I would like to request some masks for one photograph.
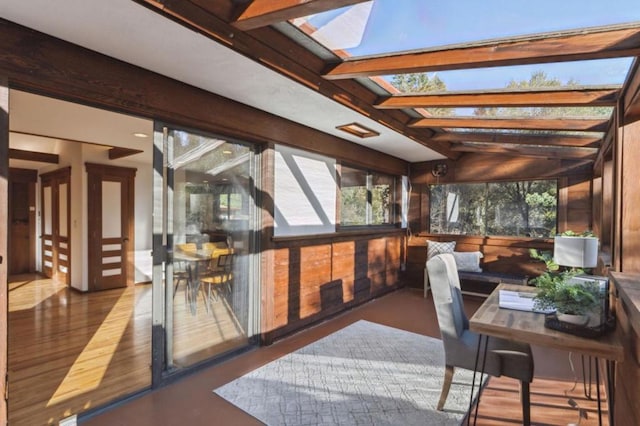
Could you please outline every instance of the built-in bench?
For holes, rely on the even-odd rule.
[[[474,272],[458,271],[459,278],[461,282],[461,289],[463,294],[485,297],[489,295],[498,284],[503,283],[522,285],[527,285],[529,277],[525,276],[500,273],[487,271],[479,272]],[[430,287],[427,268],[425,266],[424,273],[424,297],[427,298]],[[467,286],[463,286],[463,282],[471,285]],[[491,283],[496,285],[487,285],[487,283]]]

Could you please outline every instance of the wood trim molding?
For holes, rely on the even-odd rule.
[[[111,160],[118,159],[144,152],[143,150],[126,148],[120,147],[111,147],[108,152],[108,158]]]
[[[520,107],[547,106],[615,106],[619,95],[619,87],[599,87],[597,88],[537,90],[533,91],[498,91],[442,93],[410,95],[399,95],[381,98],[374,106],[380,109],[395,109],[433,107]]]
[[[21,182],[25,183],[27,182],[36,183],[38,178],[38,174],[37,170],[18,168],[13,168],[13,167],[9,169],[9,177],[10,181],[17,182]]]
[[[445,128],[471,128],[494,129],[513,129],[573,131],[605,132],[608,128],[609,124],[609,120],[596,118],[590,119],[566,118],[549,119],[533,118],[511,118],[507,119],[491,118],[479,118],[463,117],[459,118],[449,117],[431,117],[416,119],[410,123],[410,127]]]
[[[37,162],[41,162],[53,164],[59,164],[59,155],[47,153],[31,151],[22,150],[18,149],[10,148],[8,154],[11,159],[23,160]]]
[[[461,45],[445,49],[425,51],[414,51],[407,53],[348,60],[338,64],[325,72],[324,77],[331,80],[404,73],[413,73],[515,65],[573,61],[631,56],[640,55],[640,27],[638,23],[630,25],[594,28],[589,31],[548,33],[536,36]]]
[[[234,12],[234,18],[231,23],[236,28],[246,31],[274,24],[280,22],[295,18],[319,13],[364,2],[365,0],[307,0],[303,1],[299,0],[254,0],[244,5],[239,5]]]
[[[592,161],[595,160],[597,153],[597,148],[592,148],[549,146],[544,148],[524,145],[520,145],[515,147],[509,146],[499,143],[456,142],[452,144],[452,150],[462,152],[494,153],[520,157],[558,158],[561,159],[586,160]]]
[[[633,76],[631,81],[630,81],[625,85],[626,89],[623,98],[624,115],[623,124],[629,124],[640,119],[640,63],[637,57],[628,75]]]
[[[473,142],[492,143],[509,144],[526,145],[580,147],[595,148],[600,146],[601,139],[597,137],[585,136],[545,135],[538,135],[511,133],[491,133],[461,132],[449,132],[438,134],[433,138],[440,141],[453,142]]]

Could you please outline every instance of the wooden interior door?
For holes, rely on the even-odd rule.
[[[35,272],[35,209],[37,170],[11,168],[9,174],[9,221],[10,225],[9,236],[9,263],[8,267],[10,275]]]
[[[123,287],[134,284],[134,251],[135,247],[134,234],[135,229],[134,210],[135,205],[134,182],[136,169],[87,163],[86,168],[88,175],[88,269],[89,291],[95,291]]]
[[[70,189],[71,168],[67,167],[41,175],[41,236],[42,258],[42,270],[43,274],[60,282],[70,283],[71,250],[70,243],[70,208],[71,204]]]

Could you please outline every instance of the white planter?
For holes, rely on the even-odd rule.
[[[557,313],[557,317],[559,321],[576,325],[581,326],[585,326],[589,321],[589,315],[577,315],[561,313]]]

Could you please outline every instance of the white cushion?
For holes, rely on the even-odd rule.
[[[428,260],[437,255],[443,253],[452,253],[454,252],[456,241],[444,242],[440,242],[427,240],[427,260]]]
[[[482,268],[479,267],[480,260],[483,256],[482,252],[477,251],[473,252],[452,252],[457,266],[458,271],[475,272],[482,272]]]

